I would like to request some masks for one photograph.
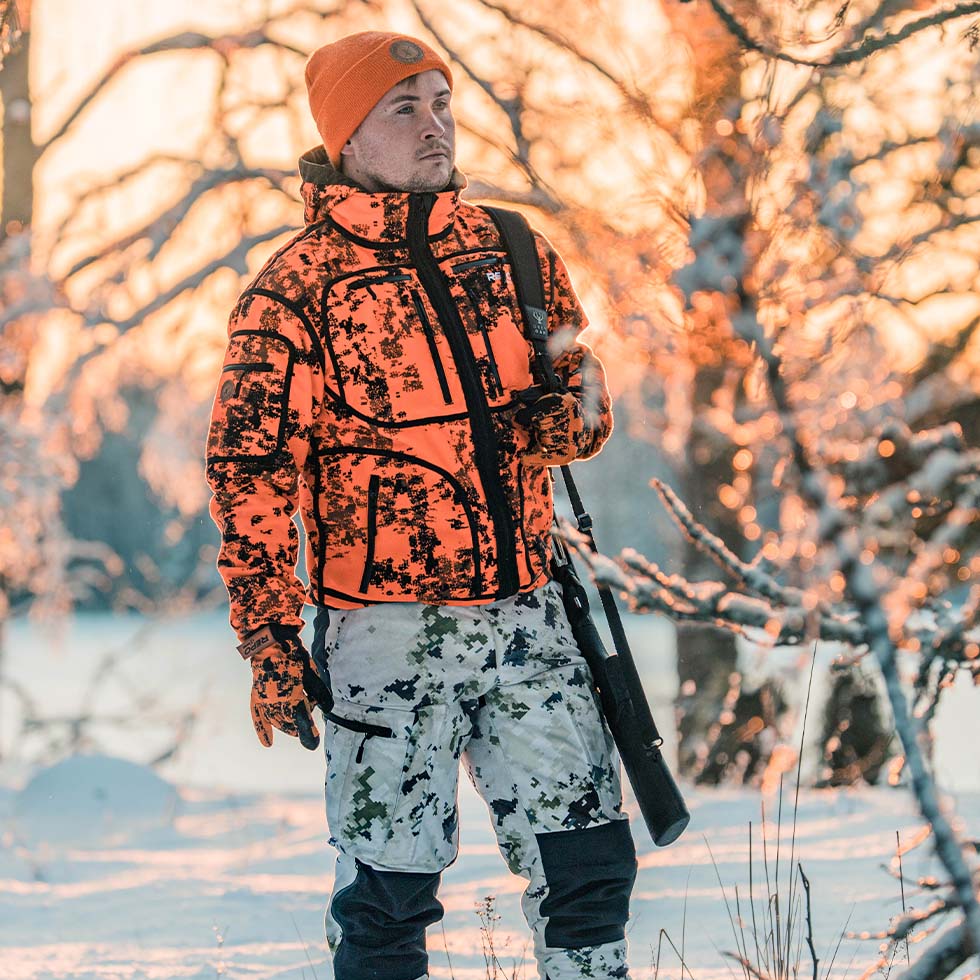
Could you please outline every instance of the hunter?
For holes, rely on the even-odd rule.
[[[560,391],[545,392],[537,380],[507,251],[491,215],[461,197],[467,179],[456,169],[452,72],[442,57],[418,38],[366,31],[316,49],[306,67],[309,104],[323,143],[300,158],[306,227],[270,258],[231,311],[226,355],[212,414],[206,461],[213,516],[223,536],[218,565],[230,595],[231,622],[253,674],[251,709],[258,739],[268,747],[275,727],[313,749],[320,743],[312,707],[323,711],[327,823],[338,857],[326,924],[336,980],[417,980],[428,975],[425,929],[442,918],[437,885],[458,851],[457,785],[460,760],[488,809],[509,870],[529,881],[522,901],[542,979],[627,978],[625,927],[636,862],[614,744],[600,716],[586,664],[576,648],[550,568],[553,508],[550,467],[596,455],[611,432],[612,416],[602,365],[578,336],[587,322],[562,260],[542,235],[535,238]],[[304,603],[316,607],[310,655],[301,638]],[[298,578],[298,508],[304,529],[307,586]]]

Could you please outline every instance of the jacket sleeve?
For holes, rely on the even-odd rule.
[[[613,413],[603,365],[587,344],[577,339],[589,322],[572,285],[566,268],[560,256],[543,236],[536,234],[537,246],[548,313],[549,346],[557,376],[580,401],[585,428],[579,440],[578,459],[587,459],[597,454],[611,434],[613,426]]]
[[[263,295],[245,292],[231,314],[225,358],[213,406],[207,446],[206,476],[213,493],[209,510],[222,535],[217,566],[229,593],[231,625],[241,640],[269,622],[302,629],[305,588],[296,574],[298,531],[293,519],[297,508],[299,484],[310,445],[314,423],[323,401],[323,377],[319,359],[301,319],[282,302]]]

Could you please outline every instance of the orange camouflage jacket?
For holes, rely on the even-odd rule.
[[[367,193],[336,172],[320,147],[301,158],[306,228],[270,258],[230,314],[227,351],[213,409],[207,449],[207,477],[213,493],[210,511],[223,536],[217,565],[230,594],[232,626],[241,638],[270,623],[301,627],[304,602],[346,609],[383,601],[414,601],[436,604],[481,604],[538,587],[548,579],[552,498],[548,468],[522,464],[529,436],[514,420],[518,391],[532,387],[532,347],[525,338],[506,252],[489,214],[458,196],[466,181],[457,173],[451,188],[435,194]],[[579,441],[581,459],[596,453],[611,431],[612,415],[601,364],[575,336],[587,323],[561,260],[543,238],[536,236],[552,332],[568,338],[555,352],[556,371],[584,404],[586,428]],[[305,531],[308,588],[297,578],[298,530],[292,519],[298,505]]]

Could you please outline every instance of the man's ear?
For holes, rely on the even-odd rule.
[[[353,152],[353,148],[352,143],[349,138],[345,143],[341,150],[341,156],[350,156]]]

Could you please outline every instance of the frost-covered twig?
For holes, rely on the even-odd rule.
[[[663,500],[668,509],[694,544],[702,551],[707,554],[724,570],[742,581],[748,589],[767,599],[785,605],[802,605],[804,596],[800,590],[782,586],[757,566],[741,561],[721,540],[696,520],[675,492],[662,479],[654,478],[651,483]]]
[[[683,598],[688,604],[692,618],[714,619],[735,630],[746,627],[765,631],[774,645],[794,645],[805,641],[808,623],[814,627],[820,639],[858,645],[864,642],[863,629],[856,617],[816,613],[804,603],[802,596],[793,604],[797,590],[788,590],[771,601],[713,582],[689,583],[678,575],[666,576],[653,564],[631,549],[624,549],[620,556],[621,564],[631,571],[638,572],[651,583],[644,589],[642,578],[634,581],[629,598],[639,609],[649,608],[656,600],[653,584],[660,585],[666,578],[674,594],[683,589]]]
[[[965,926],[952,929],[937,940],[912,966],[899,976],[896,980],[942,980],[947,977],[971,956],[969,929]]]
[[[140,59],[157,54],[178,51],[196,51],[216,55],[226,62],[237,51],[272,46],[279,50],[287,50],[304,60],[308,52],[275,35],[275,21],[282,22],[299,12],[316,13],[325,20],[333,13],[313,11],[308,3],[297,3],[291,8],[279,12],[275,18],[268,18],[252,29],[213,36],[193,31],[186,31],[159,39],[142,47],[121,53],[101,76],[97,78],[64,118],[58,128],[47,138],[42,150],[51,146],[61,139],[85,111],[126,67]]]
[[[847,581],[848,592],[858,611],[865,626],[868,645],[876,657],[885,681],[897,732],[901,740],[912,779],[913,790],[922,813],[932,826],[937,853],[950,875],[957,899],[963,911],[967,936],[974,949],[980,951],[980,909],[969,869],[956,833],[941,807],[935,782],[928,768],[919,740],[919,727],[910,715],[897,664],[896,648],[891,637],[890,625],[882,604],[882,582],[890,579],[888,571],[865,546],[855,527],[838,534],[835,542],[840,559],[840,569]],[[769,377],[780,380],[770,388],[783,418],[793,417],[793,409],[782,377],[781,360],[758,324],[752,333],[769,368]],[[803,479],[802,486],[812,505],[821,513],[833,512],[835,505],[825,490],[826,481],[822,479]],[[833,526],[839,533],[845,521],[832,519],[822,522],[824,527]],[[801,443],[793,446],[794,458],[807,457]]]
[[[949,911],[953,906],[948,900],[940,899],[933,902],[925,909],[905,913],[887,932],[880,934],[877,938],[890,939],[895,942],[906,939],[917,927],[930,920]]]
[[[923,467],[929,457],[938,449],[947,449],[959,455],[965,448],[962,430],[958,424],[950,423],[922,432],[914,433],[902,420],[894,419],[886,423],[875,436],[856,447],[849,447],[849,451],[825,454],[825,465],[832,471],[839,470],[844,476],[850,492],[864,494],[884,489],[900,480],[910,476]]]

